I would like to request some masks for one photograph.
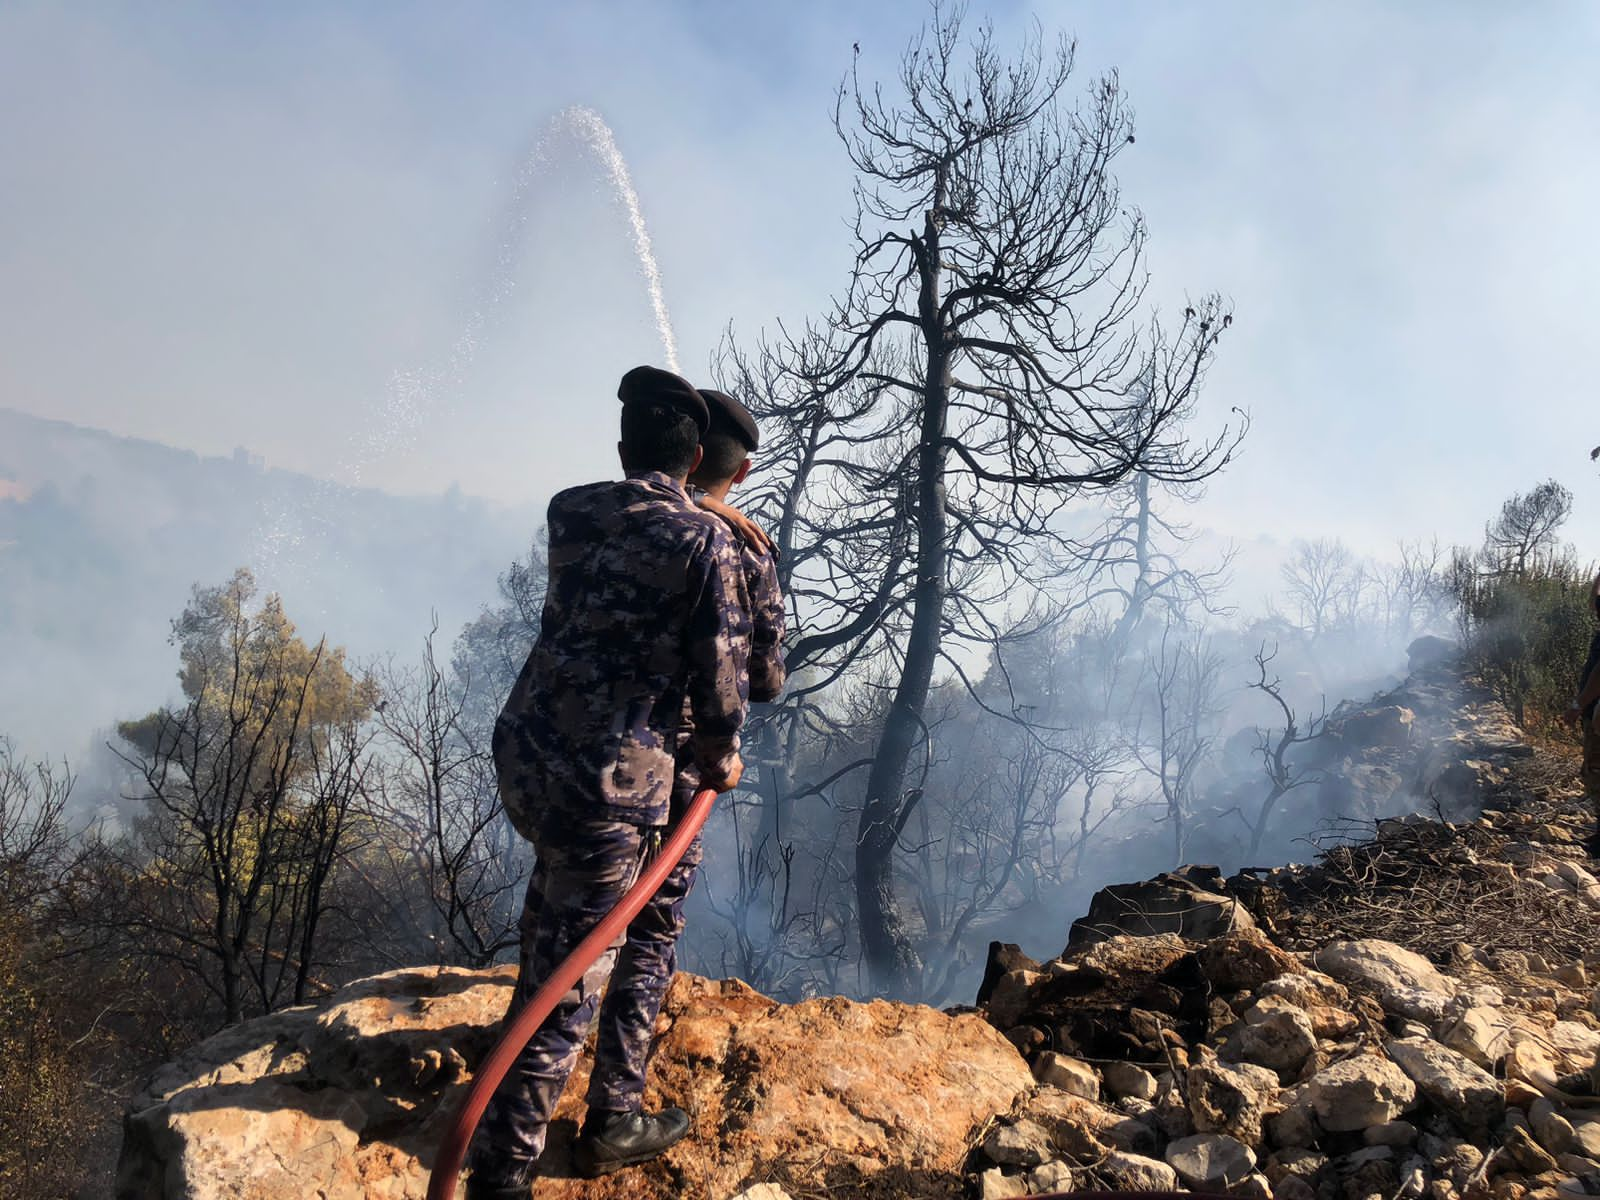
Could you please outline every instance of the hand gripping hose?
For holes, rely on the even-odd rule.
[[[427,1200],[453,1200],[456,1184],[471,1140],[488,1103],[522,1050],[559,1001],[633,920],[682,858],[708,817],[717,795],[711,788],[699,791],[660,851],[615,906],[580,943],[509,1024],[477,1070],[451,1126],[441,1144],[429,1181]]]

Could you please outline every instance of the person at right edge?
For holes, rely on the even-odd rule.
[[[660,843],[681,767],[692,766],[700,785],[727,792],[742,775],[739,734],[747,709],[750,608],[739,554],[724,521],[691,503],[685,481],[703,457],[699,442],[711,423],[705,399],[687,381],[669,372],[642,366],[622,377],[622,481],[587,485],[558,493],[549,507],[549,583],[539,637],[494,728],[493,749],[503,804],[513,825],[534,843],[537,858],[521,920],[521,963],[508,1021],[627,891]],[[576,1167],[590,1177],[657,1156],[688,1132],[689,1119],[680,1107],[647,1114],[641,1106],[645,1062],[661,997],[672,973],[683,904],[672,879],[562,999],[525,1048],[488,1107],[469,1154],[468,1200],[526,1200],[555,1107],[598,1009],[599,1029],[586,1121],[573,1151]],[[684,712],[692,716],[693,732],[679,745]]]
[[[1600,705],[1600,637],[1600,626],[1593,633],[1589,651],[1579,679],[1578,692],[1568,711],[1569,720],[1580,727],[1582,735],[1582,760],[1580,779],[1588,796],[1600,803],[1600,732],[1595,725],[1596,710]],[[1593,615],[1600,621],[1600,575],[1591,584],[1590,602]]]

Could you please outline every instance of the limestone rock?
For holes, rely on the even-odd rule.
[[[1339,728],[1340,735],[1347,746],[1369,748],[1403,748],[1409,745],[1416,716],[1410,709],[1396,705],[1385,707],[1361,711],[1347,718]]]
[[[1552,1154],[1558,1156],[1570,1151],[1575,1143],[1575,1132],[1572,1124],[1563,1117],[1549,1100],[1541,1097],[1532,1104],[1529,1113],[1529,1120],[1534,1133],[1541,1145]]]
[[[1364,939],[1355,941],[1333,942],[1315,954],[1316,966],[1343,982],[1360,984],[1377,994],[1386,1007],[1412,1017],[1435,1002],[1422,994],[1433,993],[1447,998],[1457,991],[1457,982],[1442,974],[1423,956],[1393,943],[1377,939]],[[1434,1012],[1432,1020],[1443,1013]]]
[[[1281,978],[1298,976],[1305,970],[1296,958],[1276,946],[1256,929],[1239,929],[1207,941],[1199,951],[1201,971],[1218,992],[1253,991]]]
[[[999,1167],[988,1169],[979,1175],[978,1193],[980,1200],[1010,1200],[1015,1197],[1025,1197],[1031,1193],[1027,1179],[1020,1175],[1007,1175]]]
[[[1118,1189],[1134,1191],[1172,1191],[1178,1186],[1177,1173],[1166,1163],[1155,1159],[1113,1150],[1098,1166],[1098,1170]]]
[[[1014,1123],[998,1126],[991,1131],[982,1144],[981,1150],[991,1161],[1000,1165],[1030,1167],[1038,1165],[1051,1157],[1053,1148],[1050,1134],[1036,1122],[1024,1118]]]
[[[1249,1061],[1274,1070],[1289,1072],[1298,1070],[1317,1046],[1317,1038],[1308,1015],[1298,1008],[1281,1001],[1274,1006],[1269,998],[1260,1002],[1245,1014],[1246,1025],[1239,1037],[1240,1053]]]
[[[1498,1008],[1475,1006],[1465,1010],[1445,1031],[1441,1039],[1442,1043],[1481,1067],[1492,1070],[1510,1050],[1516,1023]]]
[[[1319,1072],[1308,1082],[1307,1097],[1321,1127],[1334,1132],[1357,1131],[1395,1119],[1411,1105],[1415,1098],[1415,1085],[1405,1072],[1393,1063],[1376,1055],[1366,1054],[1341,1061]]]
[[[1158,1093],[1156,1078],[1148,1071],[1132,1063],[1114,1062],[1106,1066],[1102,1072],[1106,1087],[1112,1096],[1119,1098],[1131,1097],[1139,1100],[1152,1101]]]
[[[1363,1131],[1363,1139],[1368,1146],[1378,1146],[1403,1147],[1412,1145],[1418,1140],[1419,1130],[1409,1122],[1401,1120],[1395,1120],[1382,1124],[1369,1127]]]
[[[1573,1121],[1574,1138],[1573,1149],[1583,1156],[1600,1160],[1600,1121],[1592,1120]]]
[[[1166,1151],[1166,1160],[1188,1186],[1196,1190],[1215,1191],[1240,1183],[1255,1170],[1256,1156],[1249,1146],[1228,1135],[1203,1133],[1170,1143]]]
[[[1166,933],[1201,942],[1234,931],[1255,930],[1255,921],[1235,900],[1205,889],[1179,875],[1165,874],[1148,881],[1110,886],[1093,895],[1088,914],[1072,924],[1069,948],[1086,946],[1122,934],[1140,937]]]
[[[950,1016],[922,1006],[828,998],[781,1006],[737,981],[715,982],[680,974],[665,999],[646,1104],[677,1103],[695,1115],[690,1135],[655,1163],[594,1182],[567,1177],[571,1125],[582,1113],[588,1066],[581,1058],[558,1109],[540,1200],[660,1200],[681,1195],[686,1177],[697,1194],[727,1198],[777,1160],[801,1165],[789,1186],[853,1189],[883,1170],[915,1171],[959,1187],[964,1149],[979,1126],[1033,1088],[1025,1063],[991,1025],[974,1014]],[[205,1041],[154,1074],[129,1104],[118,1183],[120,1200],[305,1200],[422,1200],[428,1174],[419,1157],[431,1155],[468,1079],[450,1051],[468,1068],[482,1059],[504,1011],[516,970],[510,967],[481,972],[445,968],[396,971],[353,984],[322,1003],[248,1021]]]
[[[1267,1121],[1267,1130],[1274,1146],[1287,1150],[1311,1148],[1316,1145],[1322,1131],[1309,1097],[1309,1089],[1295,1089],[1293,1093],[1286,1093],[1284,1098],[1288,1101],[1282,1110],[1270,1116]]]
[[[1486,1130],[1498,1120],[1504,1111],[1503,1095],[1500,1085],[1493,1077],[1461,1055],[1429,1039],[1418,1038],[1390,1040],[1384,1049],[1417,1085],[1427,1098],[1467,1129]]]
[[[987,1008],[990,1021],[999,1029],[1006,1030],[1016,1025],[1026,1012],[1030,989],[1044,976],[1040,972],[1024,968],[1008,972],[996,982],[988,998]]]
[[[1072,1191],[1074,1186],[1074,1173],[1066,1163],[1055,1161],[1042,1164],[1029,1172],[1027,1180],[1030,1193],[1036,1195]]]
[[[761,1182],[739,1193],[731,1200],[792,1200],[790,1194],[777,1184],[769,1182]]]
[[[1052,1051],[1047,1051],[1039,1056],[1034,1065],[1033,1071],[1036,1078],[1042,1083],[1089,1100],[1099,1099],[1100,1079],[1093,1067],[1079,1059]]]
[[[1268,1102],[1277,1094],[1277,1078],[1270,1070],[1247,1063],[1232,1065],[1215,1062],[1205,1062],[1192,1067],[1188,1073],[1186,1096],[1197,1132],[1227,1134],[1252,1146],[1261,1140],[1262,1124]]]

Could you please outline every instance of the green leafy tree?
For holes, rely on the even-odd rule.
[[[378,696],[374,681],[346,666],[343,651],[301,639],[274,595],[256,607],[254,578],[242,568],[222,587],[198,588],[173,628],[183,700],[119,726],[123,758],[136,770],[146,808],[131,837],[110,851],[120,903],[102,918],[129,934],[133,952],[173,964],[203,984],[226,1022],[307,997],[331,900],[330,883],[344,853],[369,765],[365,725]]]

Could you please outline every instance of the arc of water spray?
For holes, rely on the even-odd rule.
[[[566,120],[574,130],[588,142],[606,168],[612,184],[628,215],[633,236],[635,251],[643,271],[658,331],[669,367],[675,372],[679,370],[675,338],[664,299],[659,268],[652,250],[649,233],[629,171],[611,130],[599,113],[587,107],[575,106],[564,111],[558,118]]]
[[[548,163],[551,134],[563,130],[575,136],[596,156],[628,218],[633,247],[643,275],[656,327],[669,368],[678,371],[677,346],[665,300],[660,273],[639,198],[625,160],[609,125],[595,109],[574,105],[553,116],[519,170],[511,197],[516,214],[501,242],[496,271],[479,307],[471,313],[444,361],[430,370],[400,370],[392,379],[380,413],[353,442],[352,452],[342,459],[339,467],[352,486],[359,486],[366,468],[379,457],[414,442],[425,414],[448,384],[459,387],[476,356],[489,325],[488,314],[502,308],[514,290],[518,256],[516,249],[526,218],[522,200]],[[294,520],[288,511],[280,511],[259,530],[253,561],[275,560],[284,548],[303,546],[307,513]],[[337,486],[327,481],[319,490],[329,499]]]

